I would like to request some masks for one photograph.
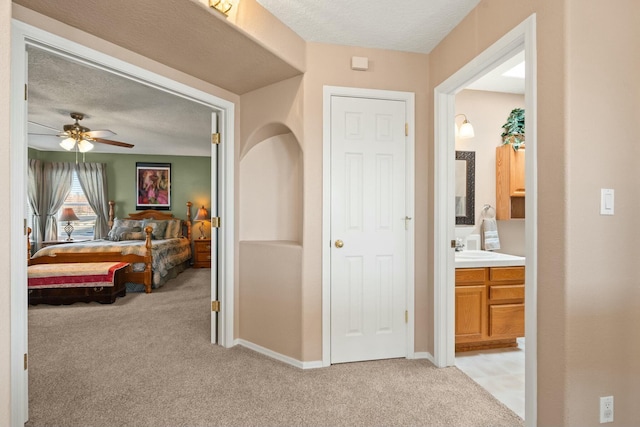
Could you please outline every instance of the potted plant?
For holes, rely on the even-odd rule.
[[[525,142],[525,110],[520,108],[516,108],[511,111],[506,122],[502,127],[504,130],[501,135],[503,139],[503,144],[511,144],[516,152]]]

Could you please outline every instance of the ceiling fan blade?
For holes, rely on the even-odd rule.
[[[116,135],[116,133],[110,130],[106,129],[101,129],[103,130],[96,130],[85,132],[82,134],[85,135],[89,138],[101,138],[108,137]]]
[[[91,140],[100,143],[117,146],[128,148],[132,148],[135,146],[132,144],[130,144],[118,141],[110,140],[99,138],[91,138]]]
[[[28,123],[48,129],[53,130],[57,132],[61,132],[62,131],[58,128],[56,128],[46,125],[31,121],[28,121]]]
[[[37,136],[43,136],[58,137],[58,135],[56,134],[51,134],[33,133],[29,132],[28,135]]]

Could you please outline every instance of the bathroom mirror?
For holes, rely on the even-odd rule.
[[[475,152],[469,151],[456,151],[455,164],[455,205],[456,225],[475,225]]]

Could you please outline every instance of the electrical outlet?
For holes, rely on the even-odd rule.
[[[607,396],[605,397],[600,397],[600,423],[608,423],[614,421],[614,400],[613,396]]]

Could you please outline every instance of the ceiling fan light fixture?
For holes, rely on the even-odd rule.
[[[68,151],[72,150],[75,146],[76,142],[75,139],[71,138],[67,138],[60,142],[60,146],[66,150]]]
[[[78,142],[78,148],[81,153],[84,153],[89,151],[93,149],[94,147],[94,145],[90,142],[87,140],[83,139]]]

